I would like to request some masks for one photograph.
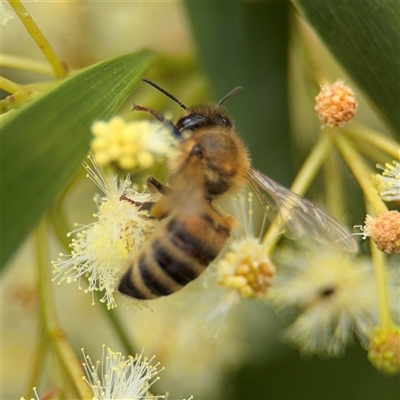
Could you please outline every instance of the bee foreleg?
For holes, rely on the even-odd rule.
[[[173,192],[173,190],[164,185],[158,181],[153,177],[149,177],[147,180],[147,187],[151,189],[153,189],[158,192],[165,196],[171,195]]]
[[[155,202],[152,201],[140,202],[134,200],[129,198],[124,194],[120,196],[120,200],[123,201],[127,201],[137,207],[139,207],[138,210],[145,213],[145,216],[149,218],[154,218],[150,213],[151,208],[154,206]]]
[[[183,140],[182,135],[181,133],[171,121],[167,119],[161,114],[150,108],[141,106],[134,104],[133,103],[132,110],[133,111],[137,111],[135,110],[147,112],[154,116],[157,119],[164,125],[169,129],[170,129],[174,137],[178,140]]]

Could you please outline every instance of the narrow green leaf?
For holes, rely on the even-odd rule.
[[[375,0],[357,1],[323,1],[293,0],[293,2],[315,29],[332,53],[358,85],[363,89],[377,110],[395,132],[400,133],[400,3],[396,1]]]
[[[204,3],[196,1],[186,0],[186,7],[188,11],[198,48],[199,57],[210,79],[212,89],[216,93],[215,100],[218,100],[236,86],[243,86],[244,90],[224,104],[235,121],[237,130],[248,146],[254,166],[283,183],[289,184],[293,176],[290,151],[288,106],[287,97],[287,57],[289,14],[289,3],[284,1],[244,2],[221,1]]]
[[[3,266],[34,225],[49,206],[62,188],[72,177],[88,151],[91,134],[89,128],[95,119],[108,119],[120,106],[155,58],[154,54],[148,51],[143,51],[138,53],[126,55],[100,63],[86,69],[67,79],[54,89],[29,104],[6,121],[2,128],[2,244],[1,265]]]

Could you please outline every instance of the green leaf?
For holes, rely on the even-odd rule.
[[[362,88],[375,107],[394,132],[400,133],[400,3],[396,1],[375,0],[355,1],[324,1],[292,0],[296,6],[315,29],[332,53],[358,85]]]
[[[2,131],[2,243],[1,265],[3,266],[21,242],[51,204],[59,192],[71,179],[76,172],[88,150],[91,137],[90,127],[95,119],[106,119],[113,115],[129,94],[134,86],[155,59],[155,55],[147,50],[134,54],[130,54],[102,62],[88,68],[65,80],[53,90],[43,95],[14,114],[3,124]]]
[[[197,44],[199,56],[211,82],[212,89],[216,93],[215,100],[218,100],[236,86],[243,86],[244,90],[233,97],[224,104],[235,121],[238,133],[243,137],[249,148],[253,164],[257,168],[283,183],[288,184],[293,176],[290,151],[288,106],[287,93],[287,68],[289,12],[289,2],[266,1],[262,2],[241,2],[223,1],[206,3],[188,0],[186,4]]]

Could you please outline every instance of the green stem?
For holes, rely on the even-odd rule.
[[[349,137],[349,139],[354,146],[360,154],[376,163],[384,164],[389,161],[388,158],[388,153],[384,152],[379,148],[365,141],[357,141]]]
[[[63,191],[55,203],[51,208],[51,221],[53,230],[60,243],[64,248],[66,252],[70,251],[69,245],[70,241],[68,240],[66,235],[71,229],[71,228],[67,221],[64,204],[68,193],[74,185],[81,181],[83,173],[79,172],[67,187]],[[102,297],[102,293],[95,291],[94,293],[103,312],[121,343],[128,354],[135,355],[137,352],[132,344],[131,337],[127,332],[123,324],[121,317],[118,315],[117,310],[109,310],[99,301]]]
[[[51,67],[46,63],[42,61],[30,58],[17,55],[4,53],[0,53],[0,67],[32,72],[43,75],[48,76],[54,77],[54,73]]]
[[[344,130],[345,134],[355,140],[360,141],[367,142],[373,146],[381,150],[386,153],[394,159],[400,160],[400,143],[388,136],[383,135],[382,133],[374,130],[368,127],[355,123],[353,120]]]
[[[0,89],[1,89],[8,93],[13,94],[21,90],[22,86],[22,85],[16,83],[2,76],[0,76]]]
[[[388,289],[388,285],[387,268],[385,260],[385,256],[383,252],[379,251],[371,237],[370,240],[371,256],[373,263],[374,267],[377,291],[380,326],[383,328],[390,328],[393,324],[390,312],[390,305]],[[366,204],[367,213],[374,215],[374,211],[372,207],[368,202]]]
[[[60,364],[68,376],[74,389],[81,399],[92,399],[92,394],[90,389],[85,383],[82,378],[84,374],[82,367],[66,338],[65,334],[60,327],[55,308],[50,275],[48,267],[50,263],[48,252],[46,224],[44,220],[42,220],[35,231],[34,239],[36,255],[36,262],[38,274],[38,290],[40,302],[40,312],[42,324],[48,338],[54,347]]]
[[[333,136],[334,142],[347,165],[355,177],[368,201],[372,206],[377,214],[388,210],[386,206],[379,196],[371,181],[371,176],[372,172],[368,166],[365,163],[362,158],[352,145],[351,142],[337,131],[337,134]]]
[[[18,91],[8,96],[4,99],[0,101],[0,113],[2,114],[11,110],[20,108],[29,101],[36,95],[40,92],[38,89],[25,86],[20,86]]]
[[[32,388],[38,385],[38,383],[44,362],[46,353],[48,349],[46,333],[42,327],[40,327],[39,337],[37,341],[36,346],[34,353],[33,359],[32,366],[25,389],[25,399],[31,399]]]
[[[342,175],[340,169],[339,161],[339,157],[337,153],[332,151],[329,156],[325,165],[323,169],[325,185],[325,200],[326,206],[334,216],[340,219],[345,215],[345,211],[344,207],[345,203],[345,195],[344,191]]]
[[[56,55],[54,51],[45,37],[28,12],[20,0],[7,0],[27,30],[28,32],[51,65],[55,75],[58,78],[64,78],[67,74],[67,70],[66,65],[59,60]]]
[[[304,195],[315,178],[315,177],[330,153],[331,147],[331,141],[328,134],[322,134],[312,149],[296,176],[291,186],[292,191],[300,195]],[[282,227],[282,218],[276,218],[271,224],[264,237],[263,242],[266,246],[268,252],[272,252],[276,245],[281,235]]]
[[[140,352],[136,350],[132,343],[131,336],[133,335],[128,335],[124,325],[123,326],[122,320],[120,316],[115,309],[109,311],[104,304],[100,303],[103,313],[108,320],[118,338],[119,338],[120,342],[124,348],[125,353],[133,356]],[[98,301],[99,303],[102,296],[100,292],[95,292]]]

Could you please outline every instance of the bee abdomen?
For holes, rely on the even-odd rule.
[[[161,232],[146,246],[123,277],[119,285],[119,291],[137,299],[150,299],[168,295],[177,291],[199,276],[210,263],[214,260],[221,250],[229,236],[229,229],[225,229],[225,235],[221,235],[221,228],[206,216],[196,216],[185,220],[179,219],[171,219]],[[215,235],[215,240],[209,239]]]

